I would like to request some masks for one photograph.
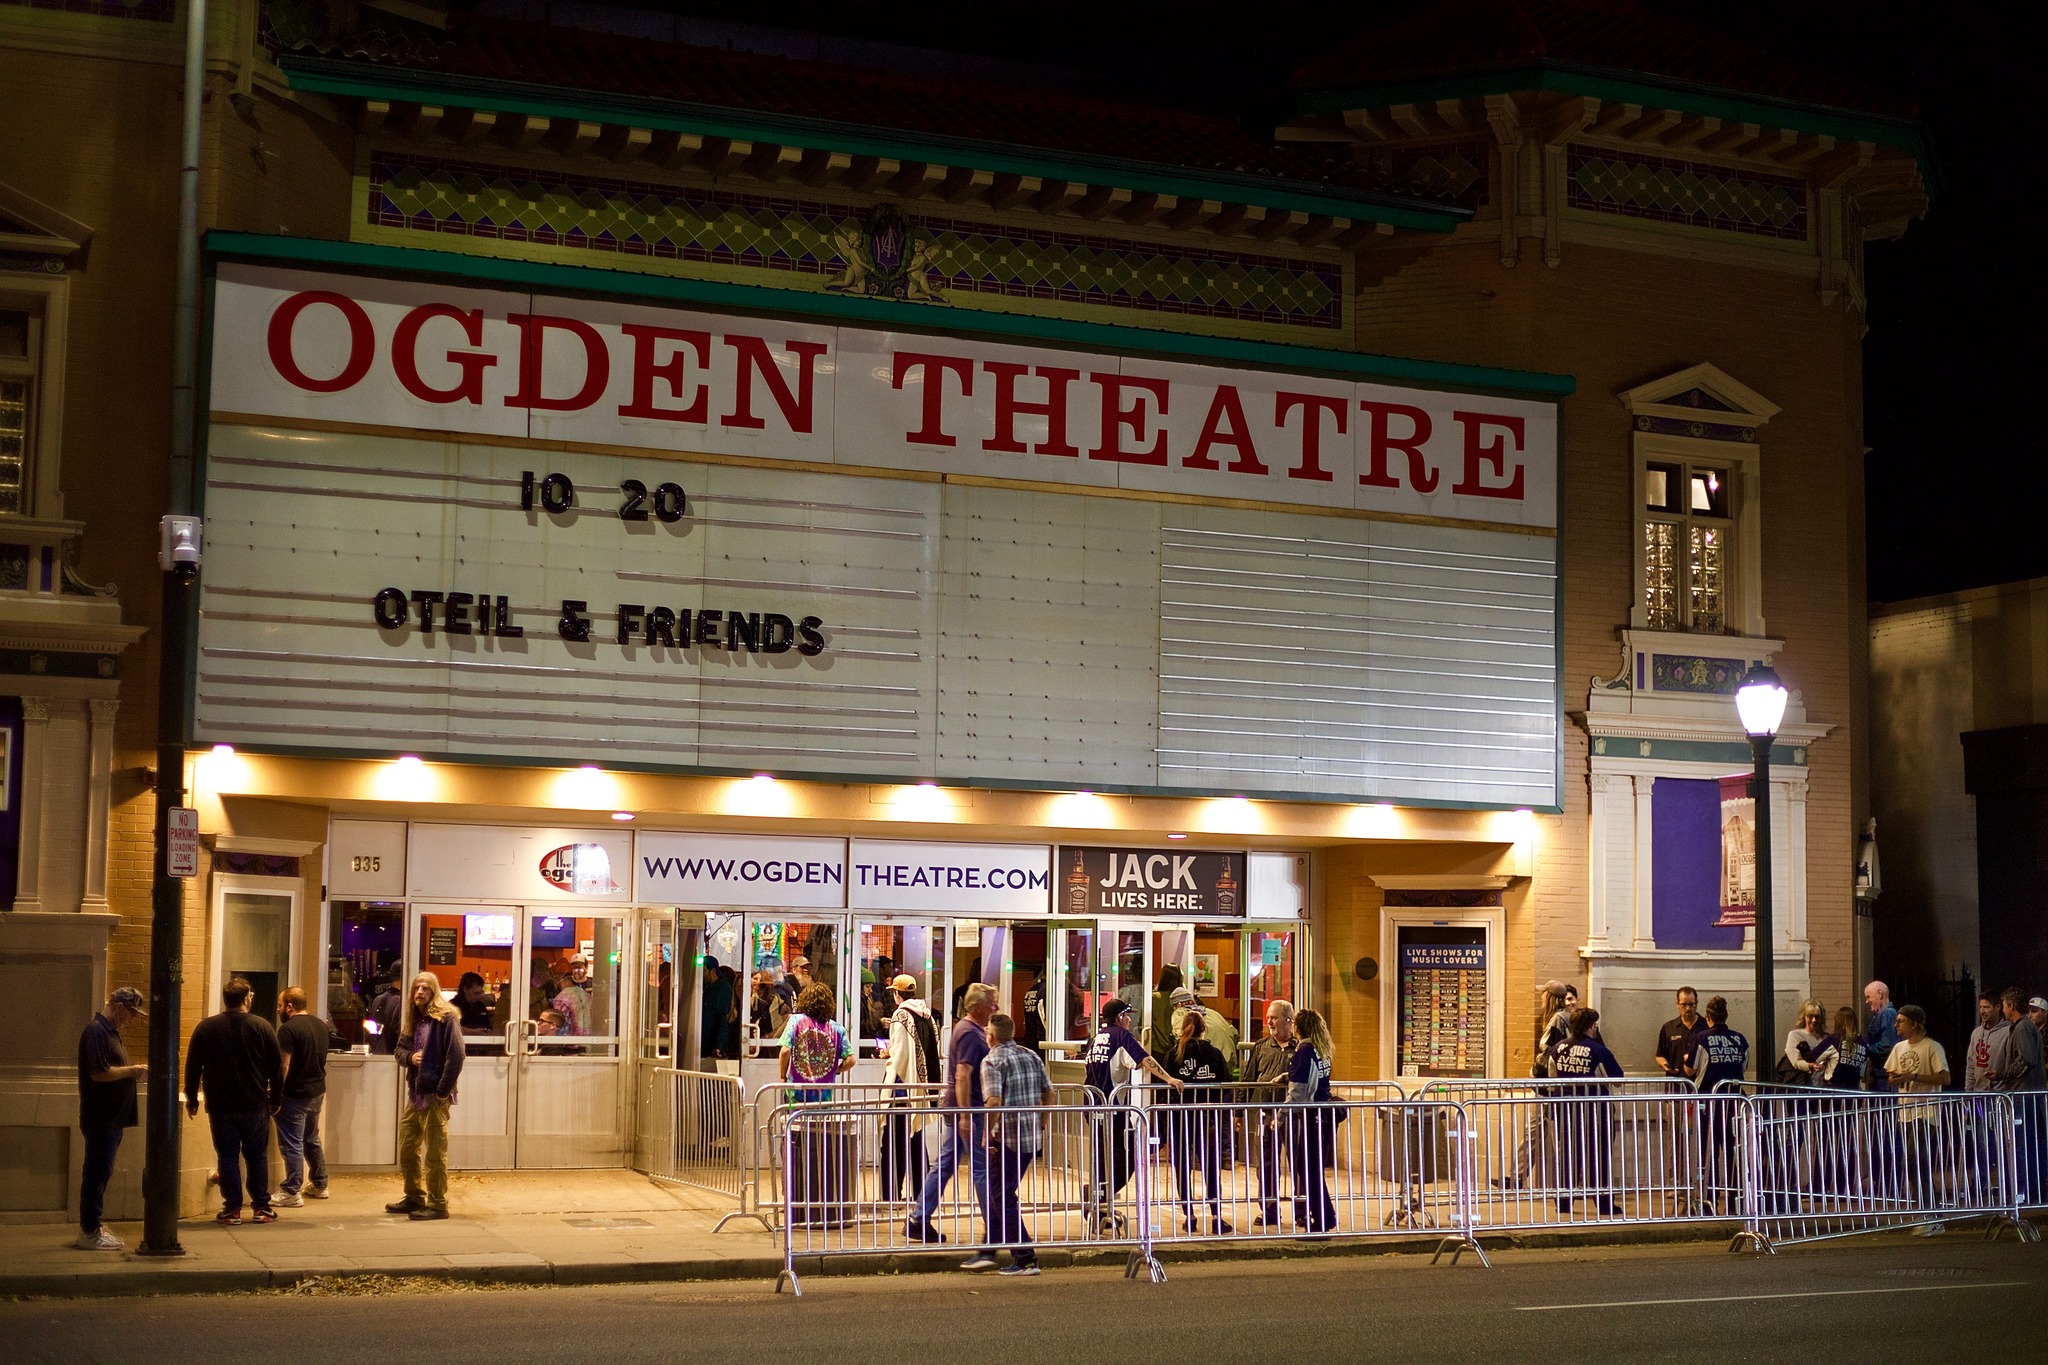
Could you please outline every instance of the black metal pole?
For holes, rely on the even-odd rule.
[[[148,1255],[183,1255],[178,1235],[182,1138],[179,1055],[184,924],[183,881],[168,875],[168,824],[170,809],[184,804],[184,721],[189,642],[186,624],[195,575],[182,569],[164,574],[159,637],[158,728],[152,935],[151,939],[149,1069],[144,1176],[144,1232],[139,1251]]]
[[[151,1003],[142,1254],[183,1255],[178,1239],[182,1122],[179,1112],[180,1000],[184,925],[183,882],[168,875],[168,811],[184,804],[184,738],[188,696],[191,603],[197,563],[165,564],[158,637],[157,765],[150,985]],[[190,515],[194,504],[192,477],[197,405],[199,169],[205,77],[206,0],[185,0],[185,53],[180,150],[168,508],[173,515]]]
[[[1768,1082],[1774,1078],[1778,1044],[1775,1032],[1774,941],[1772,891],[1771,826],[1769,778],[1773,736],[1751,736],[1754,759],[1753,794],[1756,826],[1755,861],[1755,950],[1756,1036],[1753,1048],[1758,1082]]]

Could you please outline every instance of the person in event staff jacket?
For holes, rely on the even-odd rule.
[[[1724,997],[1716,995],[1706,1005],[1707,1031],[1700,1037],[1694,1063],[1697,1088],[1704,1094],[1713,1094],[1723,1080],[1742,1081],[1748,1065],[1750,1046],[1747,1037],[1727,1026],[1728,1006]],[[1734,1127],[1731,1120],[1732,1106],[1726,1103],[1713,1103],[1706,1106],[1703,1116],[1705,1150],[1713,1183],[1706,1202],[1713,1203],[1714,1192],[1725,1192],[1731,1205],[1735,1196]]]
[[[1619,1216],[1611,1176],[1611,1127],[1608,1085],[1597,1084],[1572,1088],[1568,1111],[1558,1126],[1563,1152],[1562,1166],[1573,1191],[1582,1191],[1593,1198],[1602,1216]],[[1599,1036],[1599,1012],[1584,1007],[1572,1016],[1569,1035],[1553,1054],[1552,1075],[1561,1078],[1619,1078],[1624,1074],[1618,1061]],[[1574,1205],[1574,1193],[1566,1193],[1557,1200],[1560,1212],[1570,1213]]]

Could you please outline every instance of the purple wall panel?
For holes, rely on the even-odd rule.
[[[1720,792],[1718,781],[1664,778],[1655,778],[1652,790],[1652,845],[1653,933],[1659,949],[1739,949],[1744,939],[1741,927],[1717,928],[1721,877]]]

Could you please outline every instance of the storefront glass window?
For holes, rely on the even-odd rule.
[[[331,903],[326,1011],[332,1030],[351,1047],[370,1042],[365,1026],[373,1002],[385,983],[400,977],[402,968],[404,905],[397,903],[338,901]]]
[[[616,1051],[620,989],[624,976],[622,958],[626,921],[611,917],[582,918],[569,915],[539,914],[529,916],[529,1018],[537,1022],[540,1053],[608,1055]]]
[[[1261,930],[1250,930],[1246,936],[1249,971],[1248,1007],[1243,1036],[1245,1043],[1254,1042],[1266,1035],[1265,1014],[1267,1006],[1275,999],[1286,999],[1300,1008],[1304,1002],[1293,1000],[1295,973],[1296,931],[1290,930]]]
[[[834,995],[837,1015],[843,1026],[853,1027],[849,1002],[840,999],[840,925],[836,923],[754,920],[750,927],[749,969],[758,982],[764,972],[781,998],[780,1008],[792,1011],[804,987],[814,982],[824,984]],[[757,1051],[764,1055],[774,1055],[782,1025],[764,1019],[757,1030]]]

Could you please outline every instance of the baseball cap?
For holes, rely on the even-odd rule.
[[[890,981],[890,988],[897,992],[907,994],[915,994],[918,988],[918,984],[915,978],[907,974],[899,974]]]
[[[1108,1025],[1129,1012],[1130,1007],[1128,1003],[1119,998],[1113,997],[1104,1002],[1100,1011],[1100,1017],[1104,1025]]]
[[[2048,997],[2038,996],[2031,997],[2029,1004],[2030,1008],[2048,1011]]]
[[[109,993],[109,1002],[121,1004],[139,1016],[147,1018],[143,995],[133,987],[120,987]]]
[[[1184,986],[1175,989],[1172,993],[1170,999],[1171,1004],[1177,1007],[1184,1005],[1193,1006],[1197,1001],[1197,997],[1191,989]]]

